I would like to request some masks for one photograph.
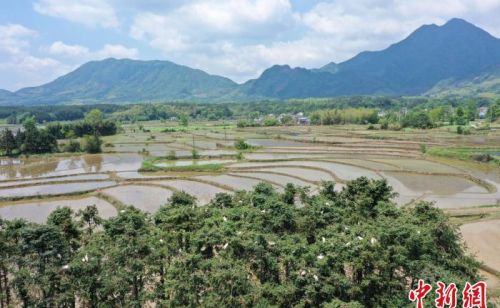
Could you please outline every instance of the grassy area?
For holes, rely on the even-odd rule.
[[[159,171],[182,172],[222,172],[226,170],[226,168],[224,165],[216,163],[208,164],[196,164],[181,166],[161,166],[155,165],[156,161],[148,159],[143,161],[141,168],[138,170],[141,172],[154,172]]]
[[[466,161],[470,161],[488,163],[500,167],[500,159],[498,155],[500,152],[500,148],[485,148],[459,147],[450,148],[432,147],[426,150],[427,155],[434,156],[457,159]]]

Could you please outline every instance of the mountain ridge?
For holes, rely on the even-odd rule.
[[[125,103],[155,101],[245,101],[265,99],[279,99],[360,95],[386,95],[391,96],[436,94],[442,89],[468,84],[468,80],[492,80],[491,74],[481,79],[482,74],[500,68],[500,40],[482,29],[462,19],[454,18],[440,26],[433,24],[421,26],[402,40],[378,51],[364,51],[346,61],[339,63],[331,62],[317,69],[309,69],[284,65],[272,65],[257,78],[238,84],[226,77],[209,74],[201,70],[163,60],[153,60],[149,61],[111,58],[99,61],[90,61],[69,73],[41,86],[24,88],[14,92],[0,90],[0,104],[44,104],[108,102],[115,103]],[[495,94],[498,87],[492,87]]]

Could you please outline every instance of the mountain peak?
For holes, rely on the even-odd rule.
[[[284,65],[275,65],[267,69],[257,78],[240,85],[226,78],[209,74],[202,71],[168,61],[156,60],[152,61],[109,58],[102,60],[89,62],[70,73],[42,86],[22,89],[13,93],[0,90],[0,104],[47,104],[70,103],[167,101],[212,101],[237,99],[244,100],[278,98],[329,97],[345,95],[421,95],[426,93],[440,82],[448,80],[463,80],[477,76],[500,67],[500,40],[465,20],[454,17],[442,25],[431,24],[422,26],[403,40],[381,51],[363,52],[349,60],[338,64],[331,62],[318,69],[309,69]]]
[[[453,18],[449,20],[442,26],[454,26],[458,25],[463,26],[469,26],[476,27],[476,26],[469,22],[463,19],[459,18]]]

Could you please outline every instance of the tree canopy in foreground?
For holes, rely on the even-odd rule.
[[[433,284],[438,281],[455,282],[460,289],[467,280],[477,280],[478,263],[465,254],[457,231],[448,222],[443,212],[424,201],[411,208],[398,208],[392,200],[394,194],[385,181],[360,178],[351,182],[340,192],[335,191],[331,182],[324,183],[320,192],[312,196],[305,190],[289,184],[283,193],[278,193],[268,184],[260,183],[252,192],[239,192],[233,195],[219,193],[208,206],[197,207],[195,198],[183,192],[176,192],[157,213],[151,215],[130,207],[120,210],[117,216],[106,220],[99,219],[96,207],[91,206],[75,215],[69,208],[60,208],[50,215],[46,224],[35,224],[20,220],[0,222],[0,304],[47,307],[83,305],[87,307],[106,306],[143,306],[148,303],[164,306],[248,306],[401,307],[409,305],[407,298],[408,291],[416,286],[419,278]]]

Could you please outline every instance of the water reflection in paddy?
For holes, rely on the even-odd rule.
[[[273,139],[248,139],[247,142],[248,143],[255,146],[272,147],[310,147],[313,146],[309,143],[285,140]]]
[[[167,185],[176,189],[180,191],[183,191],[196,197],[200,205],[204,205],[214,198],[217,193],[227,192],[227,191],[215,186],[204,183],[194,181],[182,180],[174,180],[170,181],[165,181],[155,182],[158,184],[162,184]]]
[[[40,223],[44,223],[51,212],[60,207],[70,207],[75,212],[84,208],[90,205],[96,205],[98,209],[100,218],[108,218],[117,214],[117,212],[115,208],[107,202],[101,199],[94,197],[87,197],[89,198],[78,199],[62,200],[44,201],[24,203],[14,203],[10,205],[0,206],[0,217],[7,220],[20,219],[25,219],[32,222]]]
[[[267,181],[285,186],[286,184],[290,183],[294,185],[303,187],[308,186],[315,186],[312,184],[304,181],[288,176],[262,172],[242,172],[240,173],[234,173],[241,176],[257,178],[267,182]]]
[[[401,187],[393,182],[397,181],[402,184],[408,191],[415,193],[430,193],[438,195],[451,195],[459,193],[472,193],[470,194],[485,193],[489,192],[485,188],[478,185],[473,182],[463,178],[452,176],[429,175],[415,174],[399,172],[385,172],[384,176],[388,178],[390,184],[394,184],[395,188]]]
[[[217,176],[201,176],[195,177],[205,180],[217,183],[228,186],[236,190],[251,190],[258,184],[263,181],[255,179],[245,178],[227,175],[219,175]]]
[[[168,199],[172,195],[172,191],[168,190],[169,189],[153,186],[131,185],[125,185],[102,190],[103,193],[110,196],[126,205],[131,205],[146,212],[153,213],[157,211],[161,206],[166,204]]]
[[[83,192],[116,185],[116,182],[112,181],[103,181],[99,182],[86,182],[74,183],[56,184],[52,184],[38,185],[14,188],[8,188],[0,189],[0,199],[5,198],[22,197],[45,196],[51,196],[60,195],[78,192]]]
[[[44,183],[57,182],[76,181],[101,180],[109,179],[109,175],[103,174],[87,174],[83,175],[69,176],[41,179],[29,180],[4,181],[4,182],[0,181],[0,187],[4,187],[21,185],[34,184]]]
[[[338,163],[319,161],[282,161],[278,162],[262,163],[257,162],[253,163],[251,162],[234,164],[232,167],[241,167],[246,168],[250,167],[261,168],[267,167],[286,166],[297,166],[318,168],[330,171],[336,174],[340,178],[344,180],[352,180],[357,178],[363,176],[374,179],[381,178],[375,172],[365,169],[358,167],[351,166]]]
[[[101,154],[89,155],[91,154],[71,157],[34,157],[14,159],[6,158],[0,159],[1,163],[0,170],[0,180],[4,180],[20,178],[29,178],[57,176],[86,173],[93,173],[111,171],[127,171],[136,170],[141,167],[142,160],[142,156],[135,154]]]
[[[303,168],[283,167],[273,168],[255,169],[261,171],[267,171],[283,173],[288,174],[299,177],[308,181],[320,182],[321,181],[331,181],[333,180],[332,176],[328,173],[323,171]]]

